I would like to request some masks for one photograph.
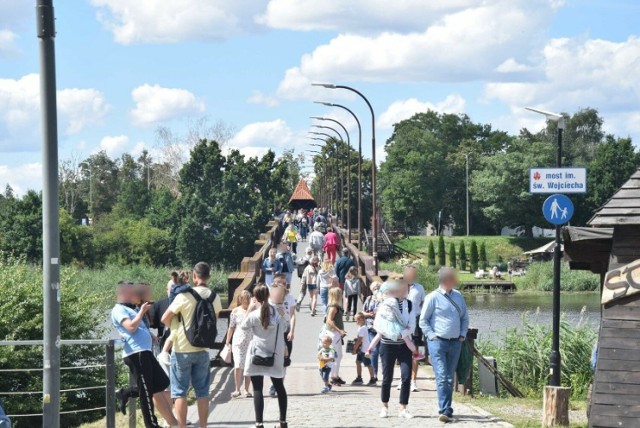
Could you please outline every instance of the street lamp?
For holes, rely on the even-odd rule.
[[[314,116],[311,119],[334,122],[341,127],[346,135],[347,139],[347,220],[348,238],[348,242],[351,243],[351,179],[350,181],[351,173],[351,150],[350,135],[346,128],[342,123],[337,120],[331,118]],[[344,218],[344,206],[342,212],[343,220]],[[342,183],[342,188],[344,188],[344,180]],[[344,219],[343,222],[344,225]]]
[[[377,233],[378,235],[377,220],[377,200],[376,177],[376,154],[375,131],[375,113],[371,104],[367,98],[361,92],[354,88],[343,85],[337,85],[329,83],[313,83],[312,86],[320,86],[329,89],[345,89],[355,93],[363,99],[367,105],[371,113],[372,133],[372,211],[372,252],[374,268],[374,273],[378,275]]]
[[[335,158],[336,178],[336,195],[335,199],[336,203],[335,209],[332,213],[333,216],[340,208],[340,187],[338,181],[337,174],[340,174],[340,177],[342,177],[342,173],[340,171],[339,162],[340,162],[337,151],[338,147],[338,144],[335,136],[333,136],[324,132],[319,132],[309,131],[309,134],[316,135],[320,135],[330,139],[336,140],[336,154]],[[337,134],[340,141],[344,141],[340,133],[334,128],[326,126],[316,125],[312,125],[312,127],[320,129],[327,129],[331,130]],[[344,184],[344,180],[342,178],[342,184]],[[328,143],[327,139],[322,141],[324,141]]]
[[[553,327],[552,348],[550,356],[550,374],[549,381],[551,386],[560,386],[561,382],[561,366],[560,343],[560,279],[561,257],[561,226],[556,224],[556,230],[553,271]],[[565,125],[565,120],[563,115],[529,107],[526,107],[527,110],[544,115],[548,121],[552,121],[557,122],[557,138],[556,167],[562,168],[562,138]]]
[[[469,201],[469,153],[465,153],[464,155],[466,159],[466,236],[470,236],[470,224]]]
[[[345,106],[337,104],[325,102],[314,101],[314,103],[321,104],[330,107],[338,107],[350,113],[357,123],[358,131],[358,140],[359,138],[358,147],[358,249],[362,249],[362,134],[360,121],[353,111]]]

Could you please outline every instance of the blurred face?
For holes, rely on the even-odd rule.
[[[448,291],[450,291],[454,289],[457,283],[457,276],[456,274],[452,274],[443,279],[442,284],[443,288]]]
[[[417,273],[416,269],[411,268],[407,268],[404,272],[404,276],[405,280],[406,281],[410,284],[412,284],[416,282],[417,278]]]
[[[277,250],[273,249],[269,251],[269,256],[271,259],[275,259],[276,255],[276,251]]]
[[[278,283],[274,283],[271,288],[269,296],[271,301],[275,304],[279,304],[283,303],[286,291],[286,286],[283,286]]]

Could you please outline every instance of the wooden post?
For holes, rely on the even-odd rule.
[[[545,386],[543,402],[543,416],[542,425],[543,427],[564,426],[569,426],[569,401],[571,390],[570,388],[564,387]]]

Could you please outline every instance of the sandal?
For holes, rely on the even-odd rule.
[[[237,398],[241,396],[241,393],[238,391],[236,391],[231,394],[231,398]]]
[[[247,391],[245,393],[245,397],[247,398],[251,398],[253,397],[251,392]]]

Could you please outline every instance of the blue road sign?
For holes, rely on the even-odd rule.
[[[555,225],[562,225],[570,221],[574,213],[574,206],[571,200],[566,196],[562,194],[553,194],[546,199],[543,205],[543,213],[546,220]]]

